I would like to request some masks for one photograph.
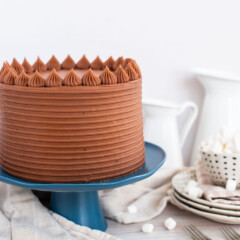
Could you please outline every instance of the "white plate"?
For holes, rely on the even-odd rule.
[[[190,206],[179,201],[174,195],[175,194],[171,194],[171,202],[178,207],[182,209],[186,210],[195,214],[211,220],[222,223],[229,224],[240,224],[240,217],[237,217],[222,215],[214,213],[205,212]]]
[[[188,182],[188,181],[193,180],[197,181],[196,180],[196,173],[194,169],[187,169],[177,174],[173,177],[172,182],[173,187],[177,193],[178,193],[183,197],[190,200],[200,204],[212,207],[231,210],[240,211],[240,206],[227,204],[216,203],[208,201],[207,200],[189,196],[188,194],[184,192],[184,189]]]
[[[217,208],[200,204],[190,200],[183,197],[178,193],[175,191],[174,190],[174,195],[177,199],[178,200],[184,204],[186,204],[193,207],[206,212],[219,214],[222,215],[233,216],[240,217],[240,211],[232,210],[224,210],[226,209]]]

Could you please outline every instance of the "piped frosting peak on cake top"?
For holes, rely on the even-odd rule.
[[[20,73],[15,80],[15,85],[20,86],[28,86],[28,82],[30,78],[29,74],[28,76],[24,71]]]
[[[49,87],[58,87],[62,85],[62,79],[59,75],[55,69],[53,69],[51,73],[50,73],[46,79],[46,86]]]
[[[69,54],[63,62],[62,62],[61,66],[62,68],[68,70],[76,68],[75,67],[75,63],[73,59],[72,59],[70,55]]]
[[[115,62],[113,66],[113,69],[116,70],[117,70],[118,66],[123,64],[124,60],[124,59],[122,56],[118,58]]]
[[[33,68],[27,60],[28,59],[24,58],[22,65],[24,69],[25,73],[32,73],[33,72]]]
[[[9,85],[13,85],[15,84],[15,80],[17,77],[17,75],[14,71],[10,70],[9,70],[5,77],[4,76],[3,83]]]
[[[129,77],[128,75],[122,67],[120,64],[119,66],[115,72],[115,74],[117,78],[117,83],[125,83],[129,82]]]
[[[77,62],[76,67],[79,69],[89,69],[90,67],[90,63],[84,54],[83,57]]]
[[[95,70],[102,70],[104,68],[104,64],[98,55],[95,60],[91,63],[91,68]]]
[[[101,84],[101,80],[96,76],[92,70],[93,69],[89,69],[83,76],[82,79],[84,87],[85,86],[97,86]]]
[[[108,85],[117,84],[117,79],[113,72],[110,71],[107,65],[104,70],[100,75],[99,77],[101,81],[101,84],[104,85]]]
[[[108,67],[110,70],[114,70],[114,65],[115,61],[112,57],[111,55],[104,63],[104,65]]]
[[[4,83],[4,79],[5,77],[9,72],[10,71],[14,72],[16,75],[16,72],[14,68],[8,63],[5,63],[5,66],[3,66],[2,72],[0,76],[0,82],[3,83]]]
[[[71,70],[65,77],[63,81],[63,85],[66,86],[72,86],[72,87],[76,86],[80,86],[82,82],[81,80],[76,74],[72,68]]]
[[[33,87],[44,87],[45,83],[45,80],[42,76],[37,70],[31,77],[28,81],[28,86]]]
[[[35,71],[42,72],[47,70],[47,67],[39,57],[38,57],[36,61],[33,65],[34,72]]]
[[[53,70],[53,69],[57,70],[57,71],[61,69],[61,65],[55,56],[53,55],[49,61],[48,61],[46,65],[48,70]]]
[[[24,69],[22,65],[15,59],[17,58],[13,58],[13,60],[11,64],[11,65],[15,70],[17,73],[18,74],[20,74]]]
[[[69,54],[66,59],[61,64],[55,56],[53,55],[46,64],[38,57],[34,64],[32,66],[25,57],[21,65],[14,57],[11,66],[6,60],[3,65],[0,71],[0,83],[4,83],[9,85],[13,85],[29,87],[56,87],[93,86],[119,84],[127,83],[127,82],[139,79],[142,77],[140,69],[135,60],[128,58],[119,57],[116,61],[110,56],[104,63],[99,56],[90,62],[84,54],[76,64]],[[5,77],[11,71],[8,77],[4,82]]]
[[[131,62],[129,63],[128,64],[125,69],[126,73],[128,74],[129,78],[130,81],[138,79],[138,75],[134,69],[133,68],[131,64]]]
[[[135,60],[134,60],[130,62],[133,68],[138,75],[139,78],[143,77],[142,76],[140,69],[138,65]]]

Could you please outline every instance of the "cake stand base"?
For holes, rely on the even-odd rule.
[[[51,192],[51,209],[55,212],[64,217],[80,225],[87,226],[93,229],[97,229],[103,231],[105,231],[107,227],[107,224],[103,215],[99,200],[98,193],[97,191],[91,191],[87,192]]]
[[[163,149],[155,145],[145,142],[145,163],[142,168],[135,172],[122,177],[102,182],[88,183],[39,183],[26,181],[12,176],[7,173],[0,167],[0,181],[25,188],[43,191],[51,191],[51,210],[76,223],[94,229],[105,231],[107,227],[99,202],[98,194],[97,190],[102,190],[116,188],[142,180],[150,176],[158,170],[162,166],[166,159],[166,155]]]

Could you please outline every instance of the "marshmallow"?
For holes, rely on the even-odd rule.
[[[220,141],[216,141],[212,146],[211,150],[213,151],[211,152],[217,153],[221,153],[223,149],[223,146]]]
[[[236,190],[236,186],[237,184],[235,180],[228,179],[226,183],[226,184],[225,188],[230,191],[235,191]]]
[[[146,233],[150,233],[153,232],[154,228],[154,225],[150,223],[145,223],[147,224],[143,224],[142,227],[142,232]]]
[[[196,198],[201,198],[203,194],[203,190],[201,188],[197,187],[195,187],[191,186],[188,191],[189,196]]]
[[[176,226],[176,222],[173,218],[169,218],[164,221],[164,226],[169,230],[173,230]]]
[[[127,208],[129,213],[137,213],[137,207],[134,205],[129,205]]]
[[[221,127],[223,128],[220,128],[218,133],[216,136],[212,136],[207,140],[201,142],[200,149],[203,151],[208,152],[212,152],[217,154],[221,153],[232,154],[236,153],[240,153],[240,132],[238,131],[233,131],[233,129],[225,127]]]

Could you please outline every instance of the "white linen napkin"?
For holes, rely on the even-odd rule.
[[[41,204],[36,196],[29,190],[14,186],[9,185],[4,183],[0,183],[0,240],[72,240],[116,240],[118,239],[106,233],[99,231],[90,229],[86,227],[77,225],[61,216],[50,211]]]
[[[107,191],[103,191],[100,196],[101,202],[105,216],[113,219],[121,223],[127,224],[132,223],[140,222],[149,220],[159,215],[163,211],[167,204],[170,199],[167,193],[171,186],[171,178],[177,173],[177,169],[167,169],[163,168],[149,178],[134,184]],[[127,209],[129,205],[135,205],[137,209],[137,213],[129,213]]]

